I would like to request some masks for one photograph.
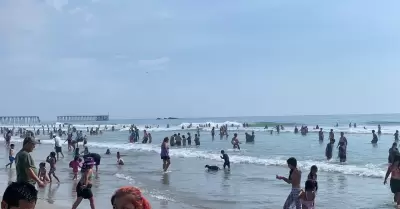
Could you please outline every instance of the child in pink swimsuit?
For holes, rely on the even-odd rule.
[[[78,173],[80,165],[79,158],[80,157],[76,156],[73,161],[72,160],[69,164],[69,167],[73,169],[73,173],[74,175],[73,180],[76,180],[77,178]]]

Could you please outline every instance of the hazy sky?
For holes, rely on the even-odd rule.
[[[307,114],[368,113],[400,112],[399,96],[400,84],[400,0],[378,1],[374,0],[342,1],[224,0],[157,0],[0,0],[0,59],[2,99],[0,103],[0,115],[39,115],[43,119],[55,119],[55,115],[72,114],[103,114],[109,112],[113,118],[129,118],[221,116],[248,116]]]

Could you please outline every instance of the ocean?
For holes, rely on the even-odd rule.
[[[287,176],[289,172],[285,161],[290,157],[295,157],[303,173],[301,181],[305,182],[311,166],[315,165],[319,168],[318,175],[319,188],[316,199],[316,208],[331,209],[377,209],[394,208],[393,197],[388,186],[382,184],[387,167],[388,150],[394,141],[393,133],[400,128],[400,114],[386,114],[384,115],[352,115],[304,116],[248,117],[214,118],[193,118],[170,120],[113,120],[102,123],[71,123],[79,130],[83,130],[88,137],[89,151],[102,154],[102,161],[93,188],[97,208],[102,209],[111,208],[110,198],[115,189],[121,186],[130,184],[139,187],[150,200],[153,208],[162,208],[177,209],[181,208],[256,209],[264,208],[271,209],[282,208],[284,202],[291,189],[290,185],[275,179],[276,174]],[[67,144],[62,147],[67,156],[57,163],[57,173],[61,181],[61,185],[53,184],[40,191],[40,198],[50,203],[69,208],[75,198],[74,187],[77,183],[71,180],[72,174],[68,164],[72,159],[72,153],[67,152]],[[170,173],[162,173],[162,162],[159,154],[162,139],[175,133],[186,134],[190,132],[193,138],[197,125],[211,123],[210,127],[201,128],[200,146],[172,147],[170,151],[171,159]],[[340,132],[345,132],[348,141],[347,162],[343,164],[339,163],[336,147],[331,162],[325,159],[325,149],[330,128],[334,130],[337,142]],[[141,136],[146,125],[153,127],[146,129],[152,134],[153,140],[152,144],[133,144],[128,142],[130,124],[135,124],[141,131]],[[44,160],[53,147],[53,141],[47,136],[39,135],[42,143],[32,152],[37,164]],[[205,164],[222,166],[223,162],[220,158],[220,152],[223,148],[231,158],[231,171],[206,172]],[[216,138],[212,140],[211,127],[224,124],[228,124],[229,137],[220,139],[219,131],[216,127]],[[2,167],[0,173],[4,177],[1,184],[6,185],[8,181],[15,179],[15,169],[6,169]],[[376,147],[370,143],[372,138],[371,130],[376,129],[379,123],[382,127],[382,134]],[[99,125],[102,130],[107,124],[108,128],[102,135],[90,136],[85,127],[95,127]],[[241,143],[241,151],[233,150],[230,141],[234,133],[238,133]],[[309,133],[305,136],[292,133],[295,126],[308,125]],[[270,130],[277,124],[281,124],[286,128],[279,134],[274,131],[272,135],[264,126],[268,125]],[[245,132],[251,133],[255,131],[255,144],[245,144]],[[318,130],[312,130],[317,125],[324,129],[326,139],[321,143],[318,139]],[[124,155],[125,166],[120,167],[116,165],[116,151]],[[12,140],[16,143],[17,150],[21,148],[22,139],[15,136]],[[8,158],[5,147],[0,155],[5,165]],[[89,203],[84,201],[80,208],[89,208]],[[349,128],[349,123],[357,123],[357,128]],[[14,125],[33,130],[33,126]],[[109,147],[112,154],[108,156],[104,154]],[[242,128],[242,123],[248,123],[250,127]],[[113,124],[116,128],[115,132],[110,131]],[[192,123],[192,129],[185,128]],[[2,127],[13,127],[7,124]],[[337,122],[339,127],[333,127]]]

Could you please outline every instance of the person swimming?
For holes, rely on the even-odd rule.
[[[110,155],[111,154],[110,149],[107,149],[105,154],[108,155]]]

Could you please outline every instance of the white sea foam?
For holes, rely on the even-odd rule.
[[[166,124],[162,125],[146,124],[136,124],[137,128],[141,131],[146,130],[150,132],[180,131],[192,130],[196,130],[199,125],[200,131],[205,132],[211,132],[213,126],[216,130],[217,135],[219,130],[217,127],[221,127],[223,125],[228,125],[228,131],[231,132],[237,131],[238,132],[266,132],[272,130],[276,131],[274,127],[269,127],[266,129],[263,127],[242,127],[242,123],[234,121],[217,122],[207,121],[200,123],[187,123],[185,122],[178,125],[171,125],[168,129]],[[337,127],[329,126],[320,126],[324,132],[329,132],[331,128],[335,133],[340,132],[351,134],[371,134],[371,130],[377,130],[377,126],[365,125],[359,124],[358,128],[350,128],[347,126],[341,126]],[[95,128],[99,127],[102,131],[111,131],[111,127],[114,126],[115,130],[125,132],[129,131],[131,124],[104,124],[100,125],[86,124],[70,124],[78,130],[86,131],[88,127],[89,128]],[[396,125],[389,126],[382,126],[382,134],[392,135],[396,130],[400,130],[400,126]],[[17,125],[16,123],[15,127],[19,127],[27,129],[27,130],[42,129],[42,125],[34,125],[30,126],[26,125]],[[294,133],[294,126],[285,126],[285,130],[280,130],[281,133]],[[62,126],[62,123],[55,123],[56,128],[61,125],[63,131],[68,131],[68,125]],[[315,129],[309,125],[309,133],[317,133],[320,129]],[[0,125],[3,127],[13,128],[13,125]],[[207,124],[210,124],[210,127],[203,127]],[[47,128],[45,125],[45,129],[47,132]]]
[[[367,177],[380,178],[384,177],[386,171],[384,165],[378,165],[370,164],[362,165],[340,164],[336,162],[321,160],[314,160],[305,160],[299,161],[299,166],[304,169],[308,169],[313,165],[317,165],[320,171],[331,172],[335,172],[350,175],[354,175]],[[289,156],[284,156],[272,158],[264,158],[242,155],[236,155],[235,152],[228,149],[228,153],[230,153],[230,160],[232,163],[251,164],[265,166],[287,166],[286,160]],[[160,145],[148,144],[141,144],[125,143],[121,144],[102,142],[90,142],[89,146],[94,146],[94,147],[124,150],[133,150],[149,152],[160,153]],[[216,161],[222,161],[219,153],[208,151],[199,150],[195,148],[180,148],[176,149],[170,149],[170,155],[174,157],[187,158],[201,158]],[[41,140],[41,144],[54,144],[54,140]],[[22,142],[22,139],[17,138],[12,141]],[[0,138],[0,141],[4,141],[4,138]],[[119,176],[119,178],[124,178],[123,176]]]

